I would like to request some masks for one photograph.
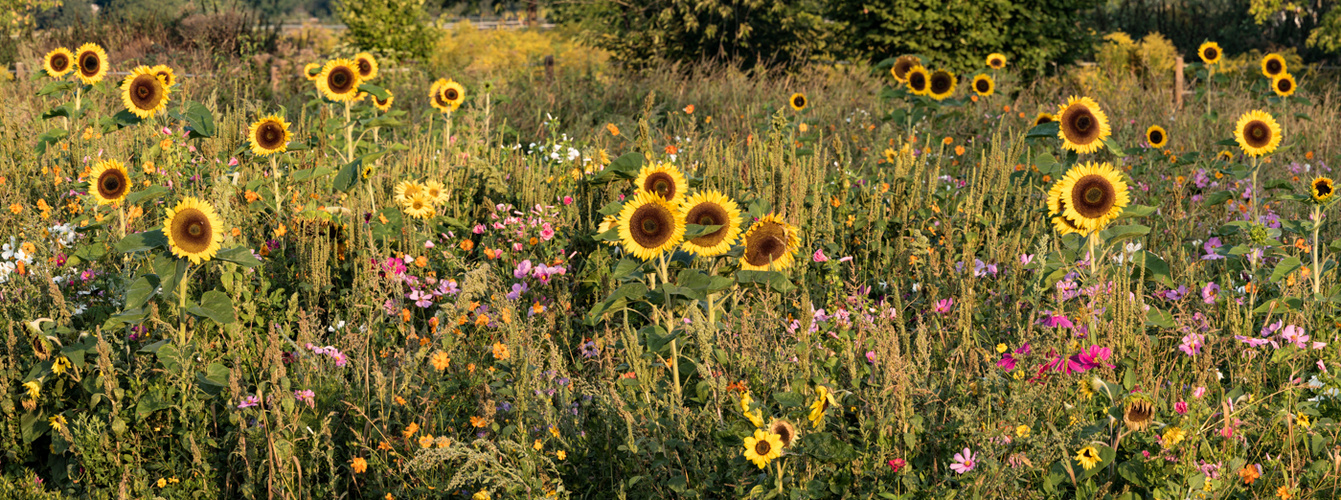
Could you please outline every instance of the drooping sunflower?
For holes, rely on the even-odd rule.
[[[383,100],[374,95],[372,98],[375,106],[379,111],[385,112],[390,109],[394,101],[394,95],[390,89],[384,89],[388,96],[386,100]]]
[[[1073,166],[1058,183],[1062,194],[1061,215],[1086,234],[1099,230],[1118,217],[1130,202],[1129,188],[1117,170],[1109,162],[1097,163],[1092,162]]]
[[[798,434],[794,426],[785,420],[774,420],[770,425],[769,431],[779,436],[782,448],[789,448],[796,441]]]
[[[141,119],[147,119],[166,109],[166,105],[170,91],[167,85],[147,66],[140,66],[133,69],[121,84],[122,100],[126,108]]]
[[[1279,75],[1287,72],[1287,66],[1283,57],[1276,53],[1272,53],[1264,57],[1261,62],[1261,70],[1264,76],[1270,78],[1274,78]]]
[[[680,204],[680,209],[687,224],[695,224],[707,226],[716,225],[722,226],[714,231],[683,242],[682,246],[686,251],[702,256],[714,256],[726,253],[736,241],[740,233],[741,216],[737,203],[717,191],[705,191],[696,193]]]
[[[1333,197],[1335,193],[1333,180],[1329,178],[1319,176],[1312,180],[1311,185],[1310,194],[1312,199],[1315,203],[1322,204],[1326,203]]]
[[[780,436],[762,429],[756,429],[753,435],[744,439],[744,449],[743,456],[761,469],[767,467],[772,460],[781,457],[783,447]]]
[[[1297,85],[1295,78],[1290,73],[1283,73],[1272,80],[1272,89],[1279,97],[1287,97],[1291,95],[1295,92]]]
[[[1155,412],[1155,408],[1153,402],[1147,397],[1140,394],[1132,395],[1131,401],[1128,402],[1125,408],[1123,418],[1124,424],[1130,429],[1134,431],[1142,431],[1149,427],[1154,420]]]
[[[1242,150],[1249,156],[1255,157],[1271,153],[1280,145],[1282,132],[1279,124],[1269,113],[1259,110],[1253,110],[1242,115],[1237,122],[1235,128],[1235,139]]]
[[[687,180],[681,171],[671,163],[658,163],[643,166],[633,184],[637,190],[654,194],[673,204],[680,202],[687,195],[688,185]]]
[[[115,160],[99,161],[93,167],[88,178],[90,182],[90,192],[99,205],[105,205],[119,202],[125,198],[131,184],[127,170],[121,162]]]
[[[44,56],[43,63],[43,67],[49,76],[55,78],[59,78],[70,72],[73,67],[74,56],[67,48],[59,47],[49,52]]]
[[[805,95],[799,92],[791,95],[788,102],[791,107],[796,111],[801,111],[808,105],[808,101]]]
[[[915,95],[926,95],[930,85],[930,72],[924,67],[919,64],[914,66],[908,71],[906,82],[910,91]]]
[[[671,252],[682,241],[685,230],[685,221],[674,205],[652,192],[639,190],[624,206],[619,215],[618,222],[619,235],[625,251],[643,260],[649,260],[658,256],[664,252]]]
[[[1096,102],[1087,97],[1073,97],[1069,98],[1067,104],[1060,107],[1056,115],[1060,125],[1059,136],[1063,141],[1063,148],[1076,151],[1078,153],[1093,153],[1102,147],[1103,139],[1111,134],[1110,126],[1106,115],[1100,108]]]
[[[248,139],[251,144],[251,150],[255,155],[262,156],[285,152],[287,149],[287,145],[291,138],[291,134],[289,130],[290,124],[278,115],[271,115],[262,118],[251,124],[248,133]]]
[[[153,73],[163,81],[164,85],[170,89],[175,85],[176,81],[175,73],[169,66],[160,64],[150,68]]]
[[[1003,69],[1007,63],[1007,59],[1005,55],[998,53],[993,53],[988,55],[985,61],[986,65],[994,69]]]
[[[315,81],[322,71],[323,67],[320,63],[312,62],[306,64],[303,69],[303,76],[310,81]]]
[[[954,74],[947,70],[942,69],[938,69],[930,75],[928,90],[928,94],[934,99],[938,101],[943,100],[951,96],[954,92],[956,85],[956,79]]]
[[[448,200],[449,195],[443,184],[436,180],[428,180],[423,185],[423,191],[435,205],[440,205],[445,204]]]
[[[1049,216],[1055,230],[1062,236],[1073,233],[1082,234],[1087,234],[1084,230],[1073,222],[1066,218],[1063,214],[1065,213],[1067,202],[1066,194],[1062,189],[1061,183],[1059,182],[1053,185],[1048,194],[1047,202],[1049,210]]]
[[[1155,148],[1162,148],[1166,146],[1168,142],[1167,132],[1160,125],[1151,125],[1146,132],[1146,139],[1151,146]]]
[[[394,189],[394,199],[398,204],[405,205],[413,198],[422,194],[425,190],[424,186],[412,181],[405,180],[398,183]]]
[[[426,192],[421,192],[410,198],[403,205],[403,209],[406,214],[412,217],[420,219],[427,219],[431,217],[435,214],[435,207]]]
[[[78,78],[85,84],[93,85],[101,81],[108,71],[107,55],[104,49],[97,44],[87,43],[82,45],[76,50],[75,57]]]
[[[1198,49],[1198,55],[1205,64],[1214,64],[1218,63],[1223,52],[1217,42],[1207,41],[1200,45]]]
[[[994,82],[991,77],[985,74],[980,74],[975,76],[972,83],[972,87],[975,93],[984,97],[992,95],[994,91]]]
[[[465,89],[460,83],[447,79],[439,79],[431,86],[429,95],[432,107],[438,109],[443,113],[454,111],[461,105],[464,100]]]
[[[793,264],[794,256],[800,244],[797,230],[776,214],[770,213],[756,221],[744,235],[742,239],[745,247],[740,263],[741,270],[785,270]]]
[[[347,59],[336,59],[327,62],[316,79],[316,85],[321,94],[328,100],[338,102],[351,101],[357,98],[359,86],[361,82],[354,62]]]
[[[908,72],[914,67],[920,65],[920,58],[908,55],[898,57],[891,68],[891,75],[900,83],[906,83]]]
[[[354,59],[361,81],[368,81],[377,77],[379,69],[378,64],[373,56],[367,52],[361,52],[355,55]]]
[[[185,258],[196,264],[209,260],[214,257],[221,245],[224,233],[221,220],[211,204],[193,197],[185,197],[173,208],[167,209],[167,219],[164,226],[171,252],[178,257]]]
[[[1055,117],[1051,114],[1046,112],[1040,112],[1036,117],[1033,123],[1034,126],[1036,126],[1055,121]]]

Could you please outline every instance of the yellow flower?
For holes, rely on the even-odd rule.
[[[465,88],[460,83],[447,79],[439,79],[433,83],[430,89],[430,105],[444,113],[454,111],[464,102]]]
[[[1311,428],[1311,420],[1308,414],[1300,413],[1296,417],[1296,421],[1298,425],[1306,429]]]
[[[434,441],[434,437],[430,434],[426,433],[418,439],[418,443],[421,448],[429,448],[433,445]]]
[[[999,353],[1005,353],[1009,348],[1006,344],[1002,343],[999,343],[995,348],[998,354]]]
[[[1059,137],[1064,140],[1062,147],[1082,154],[1095,152],[1103,147],[1103,140],[1111,134],[1111,129],[1107,116],[1101,109],[1096,102],[1088,97],[1076,97],[1072,96],[1065,105],[1061,106],[1055,116],[1059,124]]]
[[[563,450],[558,450],[556,453],[557,458],[562,461],[562,460],[566,460],[567,453]]]
[[[358,87],[362,83],[354,61],[346,59],[335,59],[327,62],[316,79],[316,86],[322,96],[331,101],[342,102],[355,100],[359,93]]]
[[[992,53],[987,56],[986,61],[986,65],[994,69],[1002,69],[1006,66],[1007,60],[1005,55],[998,53]]]
[[[188,259],[195,264],[210,260],[218,251],[223,239],[222,223],[211,204],[192,197],[186,197],[173,208],[167,210],[167,215],[163,230],[167,235],[169,246],[173,254],[179,257]]]
[[[750,410],[753,402],[752,396],[747,392],[742,395],[740,402],[741,412],[757,427],[763,427],[762,410]]]
[[[51,427],[58,430],[62,429],[68,422],[64,416],[60,415],[52,415],[48,420]]]
[[[536,439],[533,444],[532,446],[534,450],[539,451],[543,449],[543,443],[540,439]]]
[[[716,225],[721,227],[714,231],[683,242],[682,249],[701,256],[715,256],[728,252],[739,236],[741,220],[739,207],[734,201],[719,192],[710,190],[697,193],[681,203],[680,210],[686,223],[708,226]]]
[[[354,473],[362,473],[366,472],[367,468],[367,462],[365,458],[359,457],[355,457],[351,462],[352,469]]]
[[[817,398],[810,406],[811,410],[808,416],[808,420],[812,422],[813,427],[818,428],[822,425],[827,408],[832,405],[838,405],[838,403],[828,388],[824,386],[817,386],[816,391]]]
[[[1023,424],[1016,427],[1016,431],[1017,437],[1026,438],[1030,436],[1031,430],[1029,426]]]
[[[763,429],[756,429],[753,436],[744,438],[744,457],[752,462],[761,469],[765,468],[772,460],[780,457],[782,453],[781,437]]]
[[[131,183],[129,179],[127,170],[120,161],[110,160],[97,162],[89,173],[90,191],[95,201],[100,205],[117,203],[123,200],[128,192]]]
[[[124,79],[121,86],[122,94],[122,100],[126,108],[141,119],[147,119],[165,110],[170,92],[168,85],[147,66],[140,66],[133,69],[129,75]]]
[[[1200,45],[1198,51],[1198,55],[1205,64],[1214,64],[1220,61],[1222,51],[1217,42],[1207,41]]]
[[[741,269],[763,271],[788,269],[793,264],[794,256],[800,245],[798,231],[779,216],[770,212],[755,222],[743,236],[744,252],[739,261]]]
[[[1083,466],[1085,470],[1089,470],[1102,461],[1098,451],[1094,446],[1087,446],[1080,450],[1074,458]]]
[[[1334,195],[1334,185],[1332,179],[1325,177],[1317,177],[1311,182],[1310,195],[1313,201],[1320,204],[1328,202]]]
[[[794,93],[789,99],[789,105],[796,111],[801,111],[808,105],[808,101],[805,95],[801,93]]]
[[[167,484],[167,482],[165,478],[159,478],[156,482],[157,486],[160,488],[165,488]]]
[[[40,395],[41,384],[41,380],[40,379],[34,380],[23,383],[23,388],[24,386],[30,399],[37,399]]]
[[[49,76],[55,78],[59,78],[70,72],[73,66],[74,56],[67,48],[59,47],[46,54],[43,63],[43,67]]]
[[[665,252],[670,252],[682,242],[685,229],[685,221],[683,215],[675,206],[660,195],[650,191],[639,190],[632,199],[625,204],[620,213],[617,220],[619,236],[625,251],[643,260],[650,260]]]
[[[287,149],[287,145],[291,138],[291,134],[289,130],[290,124],[278,115],[271,115],[262,118],[251,124],[247,135],[253,154],[261,156],[285,152]]]
[[[1270,114],[1260,110],[1253,110],[1241,115],[1235,126],[1235,140],[1246,155],[1255,157],[1274,152],[1281,142],[1282,129],[1279,124]]]
[[[1186,435],[1186,431],[1177,427],[1172,427],[1167,429],[1161,439],[1164,448],[1168,449],[1174,447],[1184,439]]]
[[[75,59],[77,71],[76,75],[85,85],[94,85],[101,81],[108,71],[107,55],[104,49],[97,44],[87,43],[78,48],[75,53]]]
[[[472,495],[472,500],[491,500],[490,494],[485,490],[481,490]]]
[[[1129,188],[1116,169],[1109,163],[1091,163],[1074,165],[1050,191],[1047,202],[1049,213],[1055,224],[1061,219],[1058,229],[1061,233],[1074,232],[1085,234],[1099,230],[1118,217],[1130,202]]]
[[[431,357],[431,363],[434,368],[439,371],[442,371],[448,368],[451,360],[447,353],[443,351],[438,351]]]
[[[418,423],[413,422],[406,427],[402,432],[404,438],[408,439],[416,433],[419,428]]]
[[[507,360],[510,356],[507,346],[504,343],[498,342],[493,345],[492,350],[493,357],[497,360]]]

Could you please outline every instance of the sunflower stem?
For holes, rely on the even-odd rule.
[[[351,100],[345,100],[344,102],[345,128],[344,126],[347,154],[346,159],[346,163],[354,161],[354,155],[355,145],[352,134],[351,107]]]
[[[273,154],[269,155],[269,159],[272,172],[272,178],[274,186],[274,190],[276,214],[278,216],[282,213],[282,198],[279,187],[279,182],[281,174],[277,167],[277,162]]]
[[[781,495],[783,490],[783,482],[784,468],[781,457],[775,461],[776,467],[776,490],[779,495]]]
[[[1310,273],[1313,279],[1313,295],[1316,300],[1320,290],[1321,269],[1318,264],[1318,245],[1319,233],[1323,215],[1320,205],[1314,205],[1312,217],[1313,221],[1311,253],[1312,261],[1312,266]]]
[[[189,281],[190,263],[188,259],[184,264],[186,267],[181,280],[178,285],[179,326],[178,331],[179,342],[181,346],[185,346],[187,342],[186,317],[187,317],[186,308],[186,294]]]
[[[1255,225],[1258,221],[1258,175],[1260,167],[1259,160],[1260,156],[1253,156],[1253,165],[1251,171],[1251,197],[1250,201],[1251,205],[1251,222]]]
[[[450,142],[452,123],[452,111],[448,110],[445,116],[446,119],[443,131],[443,153],[445,159],[448,154]]]

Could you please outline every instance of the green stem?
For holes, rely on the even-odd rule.
[[[344,103],[345,107],[345,136],[347,153],[346,158],[347,163],[353,161],[355,146],[352,135],[351,106],[351,101],[346,100]]]
[[[1260,157],[1256,156],[1253,156],[1253,164],[1251,174],[1251,221],[1255,225],[1258,221],[1258,184],[1257,180],[1260,167],[1259,162]]]
[[[1315,205],[1313,209],[1313,223],[1311,248],[1312,266],[1310,273],[1313,279],[1313,293],[1315,300],[1320,292],[1321,269],[1318,263],[1318,253],[1319,235],[1323,214],[1320,206]]]
[[[179,324],[178,333],[180,346],[185,346],[187,342],[186,317],[187,317],[186,308],[186,298],[189,281],[190,262],[185,260],[186,271],[184,271],[182,278],[178,286]]]
[[[282,174],[277,167],[277,161],[273,154],[269,156],[270,165],[272,170],[272,178],[274,189],[276,216],[280,215],[282,211],[282,205],[283,197],[282,197],[279,185],[279,181]]]

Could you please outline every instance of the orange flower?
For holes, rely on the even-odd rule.
[[[438,351],[431,357],[431,363],[434,368],[439,371],[445,371],[450,365],[450,361],[451,361],[446,352],[442,351]]]
[[[411,311],[407,308],[402,308],[401,315],[403,322],[407,323],[411,321],[412,315]]]
[[[1009,105],[1004,105],[1003,107],[1003,111],[1007,113],[1009,113],[1011,110],[1011,106]]]
[[[476,318],[475,325],[478,327],[483,327],[487,326],[490,320],[489,316],[486,314],[481,314]]]
[[[1283,485],[1278,488],[1277,493],[1277,497],[1283,500],[1289,500],[1292,496],[1290,489],[1287,485]]]
[[[954,150],[957,156],[961,156],[965,154],[965,149],[961,144],[960,146],[956,146]]]
[[[618,136],[620,133],[619,128],[615,124],[611,123],[607,123],[606,128],[609,133],[613,136]]]
[[[496,360],[507,360],[510,356],[507,346],[500,342],[496,342],[492,347],[492,354]]]
[[[712,121],[712,116],[707,116],[705,119],[705,124],[710,124]]]
[[[831,205],[835,208],[841,207],[843,203],[841,199],[837,196],[832,196],[831,199]]]
[[[15,215],[20,214],[23,210],[23,206],[18,203],[14,203],[9,206],[9,210]]]
[[[241,233],[240,228],[234,227],[231,231],[231,235],[234,237],[239,237]]]
[[[943,145],[949,145],[953,143],[954,141],[953,137],[949,136],[946,136],[942,141]]]
[[[683,110],[686,114],[693,114],[695,107],[693,104],[689,104],[691,105],[686,106]]]
[[[365,458],[359,457],[355,457],[351,462],[352,469],[354,473],[362,473],[366,472],[367,468],[367,462]]]
[[[541,304],[539,302],[535,302],[532,307],[532,312],[535,314],[540,314],[544,312],[545,307]]]
[[[674,145],[667,145],[664,150],[665,153],[673,155],[678,154],[678,148]]]
[[[379,443],[379,444],[377,448],[379,450],[391,450],[392,448],[390,444],[386,441],[384,440]]]
[[[1306,152],[1305,156],[1306,160],[1310,160],[1310,161],[1314,159],[1314,152],[1310,150]]]
[[[1260,473],[1255,466],[1250,464],[1243,467],[1239,472],[1239,474],[1245,485],[1251,485],[1256,479],[1260,477]]]
[[[406,427],[402,432],[404,438],[408,439],[416,433],[419,429],[418,423],[413,422]]]
[[[436,332],[439,325],[439,319],[435,316],[429,319],[428,323],[432,331]]]
[[[274,230],[274,235],[276,239],[281,238],[287,234],[287,229],[284,224],[280,224],[280,226]]]
[[[977,102],[978,100],[978,96],[976,95],[971,95],[970,98],[972,102]]]
[[[427,266],[428,261],[426,257],[421,255],[422,256],[417,257],[414,262],[417,267],[422,268]]]
[[[539,240],[535,237],[531,237],[529,240],[529,245],[534,246],[538,244]]]
[[[465,239],[467,240],[462,240],[459,246],[460,249],[467,252],[472,251],[475,245],[473,240]]]
[[[418,443],[421,448],[427,448],[431,447],[434,441],[434,437],[429,434],[425,434],[418,439]]]

